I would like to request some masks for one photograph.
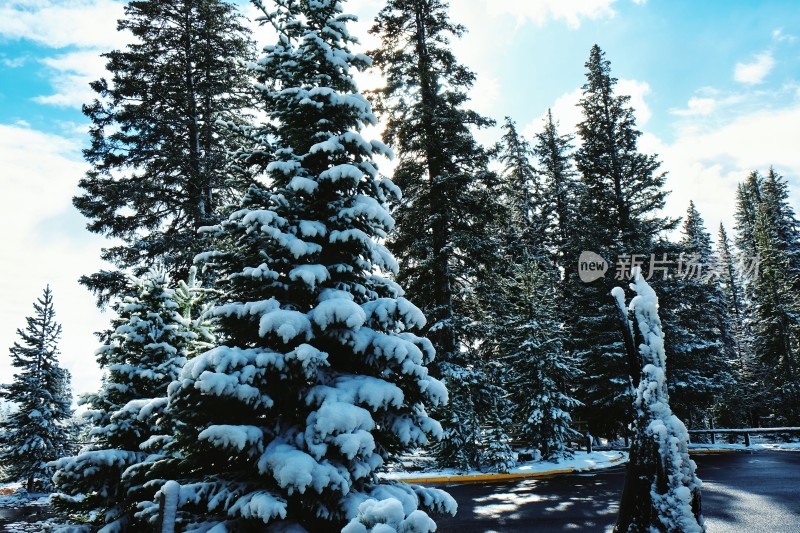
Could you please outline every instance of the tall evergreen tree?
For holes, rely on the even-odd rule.
[[[58,504],[81,520],[88,515],[104,532],[141,530],[144,526],[136,520],[137,503],[151,498],[156,489],[146,485],[151,464],[161,458],[141,447],[147,440],[161,438],[172,431],[164,427],[163,413],[166,402],[167,386],[177,377],[191,345],[199,336],[182,314],[166,273],[162,271],[149,271],[142,278],[130,278],[129,294],[117,305],[118,316],[113,322],[115,328],[104,345],[97,352],[98,362],[106,371],[100,391],[81,400],[90,407],[85,416],[90,419],[89,442],[76,456],[66,457],[55,462],[54,481],[59,491]]]
[[[485,366],[475,348],[482,336],[483,309],[473,304],[473,286],[494,260],[494,240],[490,238],[497,209],[495,194],[496,176],[488,170],[489,154],[475,140],[471,128],[491,125],[489,120],[464,107],[476,76],[457,60],[449,47],[450,39],[461,36],[466,29],[450,21],[446,3],[440,0],[390,0],[378,15],[371,32],[381,37],[381,47],[373,52],[374,62],[386,78],[386,87],[375,94],[376,109],[386,117],[385,141],[400,154],[393,179],[403,192],[403,201],[394,212],[398,222],[388,244],[400,263],[399,280],[429,319],[427,333],[437,351],[436,375],[443,377],[450,391],[450,403],[442,415],[446,436],[438,451],[445,464],[476,468],[482,466],[482,417],[493,413]]]
[[[735,228],[736,234],[734,242],[737,248],[744,257],[754,258],[758,256],[758,248],[755,236],[755,231],[759,205],[761,201],[761,176],[754,170],[743,182],[738,185],[737,192],[737,202],[735,214]]]
[[[573,398],[571,390],[579,373],[571,357],[564,348],[565,333],[554,309],[556,297],[551,278],[533,261],[520,261],[515,266],[513,277],[499,281],[503,305],[499,311],[496,340],[505,370],[506,387],[509,392],[512,408],[512,428],[516,437],[538,450],[544,459],[557,459],[569,454],[568,443],[579,436],[572,426],[571,412],[581,403]]]
[[[800,386],[798,382],[800,367],[800,279],[800,226],[788,201],[787,183],[771,168],[769,173],[758,181],[758,187],[754,189],[753,196],[758,198],[752,235],[758,259],[758,272],[751,272],[752,297],[754,305],[754,320],[753,327],[755,356],[763,367],[764,379],[778,395],[770,407],[777,418],[786,423],[794,423],[800,420]]]
[[[75,205],[90,221],[88,230],[122,241],[102,251],[102,257],[120,270],[106,270],[82,277],[80,281],[95,293],[102,304],[125,289],[125,270],[141,275],[152,266],[164,268],[176,278],[185,279],[194,257],[202,248],[197,235],[198,228],[218,222],[220,207],[243,193],[249,183],[246,173],[232,166],[227,153],[247,121],[241,109],[249,104],[249,79],[235,58],[247,59],[251,54],[249,38],[235,7],[224,0],[140,0],[127,3],[124,18],[118,22],[119,31],[129,31],[135,39],[124,49],[105,53],[110,79],[102,78],[91,84],[98,97],[82,109],[91,121],[91,145],[83,153],[91,167],[79,185],[84,191],[73,199]]]
[[[664,326],[666,338],[666,352],[671,362],[667,376],[668,389],[672,400],[671,405],[675,413],[691,427],[712,415],[712,409],[724,403],[726,393],[731,390],[733,377],[729,364],[734,354],[725,352],[730,346],[725,342],[729,335],[725,318],[725,300],[716,278],[717,270],[710,237],[694,204],[690,202],[682,227],[682,237],[675,249],[678,255],[674,278],[662,283]]]
[[[551,110],[548,109],[543,131],[536,135],[536,142],[533,150],[538,160],[538,171],[540,182],[540,196],[544,201],[541,214],[546,226],[546,245],[551,251],[554,265],[560,274],[562,292],[569,289],[571,280],[578,257],[576,228],[578,224],[578,202],[581,197],[581,184],[575,171],[572,159],[572,144],[575,138],[571,135],[559,135],[558,124],[554,121]]]
[[[760,389],[753,357],[753,342],[750,317],[742,283],[739,261],[722,222],[719,228],[716,251],[719,262],[719,285],[724,295],[725,313],[725,324],[729,336],[723,340],[730,345],[729,352],[733,354],[731,365],[735,379],[736,385],[729,395],[728,408],[720,411],[720,424],[728,426],[748,425],[752,427],[756,425],[754,410],[762,401],[764,391]]]
[[[657,172],[660,165],[655,156],[638,152],[637,141],[641,133],[637,130],[629,96],[615,94],[617,79],[611,76],[610,63],[601,49],[596,45],[591,49],[580,107],[584,117],[577,129],[582,142],[575,156],[576,167],[579,172],[582,185],[576,229],[578,249],[596,252],[617,265],[618,274],[628,278],[633,255],[653,253],[659,232],[672,228],[678,222],[661,217],[657,212],[663,207],[666,194],[664,187],[665,175]],[[571,349],[582,359],[585,373],[584,396],[580,399],[586,405],[584,412],[593,434],[619,435],[630,420],[630,389],[621,337],[614,318],[615,314],[607,295],[614,281],[610,275],[590,283],[583,283],[574,279],[571,289],[572,326],[575,332]]]
[[[500,174],[502,202],[505,208],[501,231],[505,242],[501,243],[511,257],[519,258],[526,257],[534,259],[546,267],[550,261],[550,251],[547,247],[547,219],[548,211],[543,205],[543,192],[540,187],[538,177],[532,161],[533,149],[518,131],[515,122],[507,116],[503,126],[505,131],[501,140],[498,151],[498,159],[503,167]]]
[[[796,295],[800,269],[798,261],[798,223],[788,200],[786,181],[771,168],[767,176],[762,176],[757,172],[752,172],[737,190],[736,229],[736,244],[743,257],[742,267],[745,309],[752,335],[753,359],[755,366],[750,373],[757,378],[762,391],[770,390],[772,394],[759,394],[758,416],[768,415],[788,423],[798,417],[798,394],[796,383],[798,339],[797,334],[797,312],[799,303]]]
[[[47,463],[69,453],[70,441],[67,423],[72,414],[71,406],[72,398],[69,372],[58,365],[58,342],[62,330],[60,324],[56,322],[51,289],[48,285],[39,299],[33,304],[35,315],[26,318],[27,327],[16,330],[21,342],[15,342],[10,351],[13,366],[16,370],[12,383],[1,385],[0,398],[16,405],[16,409],[0,421],[0,470],[7,481],[24,481],[29,492],[38,489],[50,489],[52,473]]]
[[[454,501],[442,491],[393,483],[378,478],[375,471],[393,455],[442,436],[442,428],[425,410],[447,400],[446,388],[427,374],[434,352],[429,341],[410,332],[423,326],[425,318],[387,275],[397,271],[396,261],[380,242],[394,224],[386,203],[400,198],[398,189],[390,180],[379,178],[373,157],[390,152],[381,142],[364,140],[358,130],[377,121],[367,101],[357,92],[352,73],[369,65],[368,57],[349,51],[355,41],[346,28],[355,17],[341,13],[341,3],[333,0],[281,0],[268,7],[258,4],[279,35],[257,64],[263,109],[274,128],[274,160],[265,167],[270,190],[254,185],[227,220],[209,230],[214,236],[215,248],[202,256],[217,275],[221,298],[211,312],[217,319],[222,344],[191,359],[169,391],[168,412],[176,419],[176,448],[180,454],[175,480],[181,484],[178,528],[195,531],[337,530],[344,526],[354,532],[382,529],[386,531],[432,531],[436,526],[422,509],[454,511]],[[145,512],[155,522],[155,505]]]
[[[719,261],[720,286],[724,294],[726,311],[728,317],[727,321],[733,344],[733,349],[740,367],[745,368],[752,353],[751,336],[746,309],[746,303],[736,256],[724,225],[720,223],[717,240],[717,254]]]

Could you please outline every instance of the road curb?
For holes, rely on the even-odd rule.
[[[621,453],[619,456],[610,460],[602,466],[581,468],[571,467],[564,469],[552,470],[539,472],[519,473],[508,473],[504,474],[496,473],[468,475],[461,475],[426,477],[403,478],[394,480],[403,483],[448,483],[457,482],[461,483],[501,481],[510,481],[523,479],[547,477],[562,474],[589,472],[602,469],[625,459],[625,454]]]
[[[736,453],[743,453],[741,452],[752,453],[756,450],[741,449],[689,449],[689,455],[698,454],[713,454]]]

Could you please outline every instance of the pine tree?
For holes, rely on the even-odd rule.
[[[474,347],[483,339],[484,309],[472,300],[474,285],[491,272],[487,267],[495,261],[492,231],[499,210],[494,192],[498,178],[488,170],[489,153],[476,142],[471,129],[491,125],[491,121],[464,107],[476,76],[457,61],[449,46],[450,39],[460,37],[466,29],[449,21],[446,4],[439,0],[390,0],[378,15],[371,32],[381,37],[381,47],[373,53],[374,63],[386,78],[386,87],[375,94],[376,110],[387,118],[384,141],[400,154],[393,179],[403,192],[403,200],[394,213],[398,222],[388,244],[400,264],[398,280],[430,320],[426,333],[436,347],[437,359],[433,372],[444,379],[450,392],[450,401],[442,416],[446,437],[436,452],[444,465],[481,468],[484,414],[494,419],[491,399],[495,394],[485,386],[489,381],[486,364]]]
[[[15,342],[10,351],[13,366],[16,370],[12,384],[4,384],[0,390],[0,398],[16,405],[16,410],[8,414],[0,423],[0,464],[4,478],[9,481],[24,481],[29,492],[36,488],[47,490],[51,485],[51,471],[47,463],[68,453],[70,444],[66,425],[72,414],[71,406],[70,373],[58,365],[58,343],[62,328],[55,320],[52,292],[48,285],[39,299],[33,304],[35,315],[26,318],[27,325],[24,329],[16,329],[21,342]]]
[[[752,336],[753,360],[755,366],[750,373],[757,378],[757,389],[771,394],[756,394],[761,401],[755,406],[759,416],[769,415],[785,423],[793,423],[800,415],[800,401],[795,378],[797,372],[799,341],[797,319],[800,302],[796,296],[800,277],[798,223],[789,202],[786,181],[771,168],[766,177],[754,171],[739,187],[737,197],[736,222],[736,244],[742,255],[742,270],[745,311]]]
[[[399,200],[399,191],[391,181],[378,177],[374,155],[390,152],[380,141],[366,142],[358,132],[364,125],[377,123],[369,104],[357,91],[352,73],[369,65],[368,57],[349,51],[355,40],[346,30],[353,17],[342,13],[340,2],[281,0],[269,8],[258,4],[279,37],[257,64],[263,110],[274,129],[274,160],[265,167],[270,190],[254,185],[228,219],[209,230],[216,246],[201,257],[216,274],[220,299],[210,313],[219,320],[218,334],[226,342],[191,359],[170,389],[168,411],[176,422],[176,449],[180,455],[175,480],[181,484],[177,525],[184,530],[282,530],[335,531],[348,523],[346,531],[366,531],[381,522],[384,531],[432,531],[436,526],[422,509],[454,511],[454,501],[442,491],[392,483],[378,478],[376,472],[390,457],[442,435],[442,428],[425,410],[447,400],[446,388],[426,371],[435,353],[429,341],[411,332],[423,326],[425,318],[387,275],[397,271],[395,260],[381,243],[394,223],[386,202]],[[145,512],[155,522],[155,506]]]
[[[659,233],[673,227],[677,222],[658,216],[667,192],[663,190],[665,175],[657,172],[660,164],[655,156],[639,153],[636,140],[642,134],[637,130],[629,96],[615,94],[616,79],[611,76],[610,63],[596,44],[591,50],[587,68],[587,80],[580,103],[584,119],[577,127],[582,142],[574,158],[582,184],[576,233],[578,249],[597,253],[617,266],[618,273],[627,278],[630,274],[630,263],[634,254],[647,254],[654,250]],[[580,399],[586,406],[584,413],[589,423],[591,433],[596,435],[619,436],[630,419],[629,385],[622,343],[607,294],[614,281],[610,275],[589,284],[574,279],[570,291],[570,307],[574,312],[572,323],[575,334],[570,348],[582,360],[585,373],[584,394]]]
[[[506,215],[501,223],[504,242],[500,245],[508,251],[508,256],[518,258],[526,256],[546,265],[550,263],[551,250],[547,248],[548,240],[548,222],[549,208],[544,206],[544,198],[535,169],[531,160],[534,154],[532,146],[519,134],[515,123],[510,117],[506,117],[504,125],[505,132],[501,140],[498,153],[498,160],[503,166],[500,176],[501,184],[502,203]]]
[[[552,112],[548,109],[543,131],[536,135],[536,143],[533,150],[538,159],[538,169],[541,193],[540,197],[546,201],[542,208],[542,217],[546,222],[546,245],[551,251],[555,268],[560,271],[561,287],[562,292],[569,289],[574,266],[577,262],[579,253],[576,247],[578,218],[578,200],[582,197],[581,184],[574,169],[572,159],[572,144],[574,139],[573,135],[559,135],[557,123],[553,119]],[[568,297],[562,296],[562,301]]]
[[[756,426],[753,408],[759,404],[763,395],[760,389],[753,359],[753,343],[750,318],[744,292],[738,260],[722,222],[719,228],[717,243],[717,255],[719,262],[719,285],[724,295],[725,313],[725,326],[729,336],[722,340],[729,344],[728,352],[734,355],[731,364],[736,383],[735,388],[729,396],[728,408],[720,412],[720,424],[727,426],[735,426],[746,425],[752,427]]]
[[[570,412],[581,403],[572,397],[571,388],[579,374],[571,357],[564,348],[565,334],[553,308],[556,296],[551,277],[544,273],[534,261],[530,260],[517,263],[512,279],[500,280],[503,306],[500,315],[496,317],[498,334],[497,339],[505,370],[506,388],[509,392],[512,408],[512,427],[516,437],[538,450],[543,458],[556,460],[571,453],[568,448],[569,441],[579,436],[571,426],[572,418]]]
[[[249,81],[244,69],[233,58],[248,59],[251,55],[249,37],[234,6],[223,0],[142,0],[129,2],[118,25],[120,31],[129,31],[135,39],[124,49],[105,53],[110,79],[102,78],[91,84],[98,97],[82,109],[91,122],[91,145],[83,153],[91,167],[79,185],[84,191],[73,199],[75,206],[89,219],[88,230],[123,241],[103,250],[102,257],[121,270],[106,270],[82,277],[80,281],[95,293],[99,303],[104,304],[126,287],[125,270],[138,275],[156,265],[167,270],[175,279],[185,279],[195,254],[202,250],[196,230],[220,220],[220,207],[242,195],[249,182],[247,174],[227,155],[230,147],[240,140],[248,120],[240,110],[249,104]]]
[[[730,336],[726,326],[724,296],[717,283],[717,271],[710,238],[703,221],[693,202],[690,202],[682,228],[682,236],[674,254],[678,255],[674,278],[662,283],[662,314],[664,318],[664,329],[667,340],[666,352],[671,361],[667,381],[674,412],[691,426],[710,416],[713,408],[724,404],[726,395],[733,385],[733,377],[728,366],[733,354],[727,353],[725,340]]]
[[[764,367],[765,380],[778,395],[772,406],[773,412],[781,422],[792,424],[800,420],[800,386],[797,381],[800,374],[800,278],[800,226],[788,201],[788,192],[785,180],[771,169],[760,182],[760,191],[753,236],[758,256],[758,272],[752,274],[752,296],[755,304],[754,321],[755,349],[756,357]]]
[[[741,275],[737,266],[737,260],[724,225],[720,223],[717,241],[717,255],[719,260],[720,286],[725,297],[725,304],[728,318],[727,323],[732,338],[733,348],[738,364],[742,368],[747,367],[751,352],[750,337],[744,292],[741,282]]]
[[[758,173],[754,171],[737,187],[737,204],[735,214],[736,223],[735,228],[736,232],[735,243],[742,256],[748,258],[758,257],[758,248],[755,237],[755,230],[761,196],[761,178]]]
[[[106,532],[119,531],[137,531],[144,526],[135,517],[138,502],[149,500],[156,489],[146,485],[153,462],[161,460],[157,445],[154,454],[144,448],[143,444],[166,438],[172,431],[164,417],[167,387],[178,375],[192,344],[199,336],[183,316],[166,272],[149,270],[143,277],[129,279],[129,293],[117,306],[118,317],[112,322],[115,328],[107,340],[96,353],[98,361],[106,371],[100,391],[81,400],[90,407],[85,416],[90,419],[89,443],[75,456],[63,458],[53,464],[55,468],[54,482],[61,492],[58,496],[59,504],[78,518],[88,516]]]

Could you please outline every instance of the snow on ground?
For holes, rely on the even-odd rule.
[[[59,524],[59,519],[48,517],[49,507],[49,494],[36,493],[28,494],[18,482],[11,484],[0,484],[0,523],[8,533],[82,533],[80,527]],[[507,473],[513,476],[537,476],[569,472],[581,472],[601,469],[626,464],[627,452],[614,450],[588,452],[576,451],[573,457],[555,462],[543,461],[531,461],[521,463]],[[478,471],[465,472],[454,469],[441,469],[411,472],[394,471],[378,475],[388,479],[409,481],[419,479],[449,478],[448,481],[458,481],[461,477],[466,481],[473,477],[482,479],[494,475]],[[747,448],[744,444],[710,443],[690,444],[690,450],[695,452],[710,451],[770,451],[779,450],[800,452],[800,442],[793,443],[754,443]]]
[[[79,527],[63,525],[63,520],[49,517],[50,493],[28,493],[20,483],[5,483],[0,485],[0,525],[6,533],[82,533],[86,530]]]
[[[579,451],[571,458],[562,459],[556,462],[546,461],[533,461],[519,463],[516,467],[509,470],[508,474],[513,476],[542,475],[549,473],[562,473],[572,471],[579,472],[611,467],[627,462],[627,452],[621,451],[595,451],[588,453]],[[482,477],[497,475],[476,470],[467,472],[451,469],[436,470],[420,472],[402,472],[398,471],[380,474],[383,478],[398,480],[430,479],[435,478],[457,478],[450,481],[457,481],[459,477],[468,479],[474,476]]]
[[[690,451],[713,451],[717,450],[724,451],[758,451],[762,450],[779,451],[800,451],[800,442],[784,443],[754,443],[749,446],[739,443],[718,443],[713,444],[709,443],[700,443],[696,444],[692,443],[689,447]]]

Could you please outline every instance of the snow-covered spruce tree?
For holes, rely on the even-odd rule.
[[[545,269],[551,262],[551,250],[548,246],[548,229],[549,201],[544,200],[538,177],[532,161],[533,149],[518,131],[516,124],[510,117],[506,117],[503,127],[504,131],[499,147],[497,157],[502,166],[500,177],[500,192],[506,215],[501,223],[502,236],[505,242],[500,243],[507,251],[510,257],[519,258],[528,257],[540,262]],[[496,263],[506,263],[500,260]]]
[[[752,340],[747,313],[746,301],[742,284],[740,269],[736,256],[724,225],[720,223],[716,246],[716,255],[719,262],[719,286],[723,292],[725,304],[727,328],[730,333],[733,345],[731,350],[735,353],[739,369],[743,370],[749,365],[752,354]]]
[[[52,464],[56,470],[53,479],[60,493],[56,497],[57,504],[79,520],[88,520],[101,527],[102,532],[139,531],[143,526],[135,520],[136,505],[139,501],[150,500],[155,489],[144,486],[153,463],[163,459],[158,454],[142,450],[142,443],[172,432],[163,426],[163,413],[166,402],[167,386],[176,379],[192,343],[200,337],[183,316],[165,271],[148,271],[142,278],[129,278],[129,294],[115,307],[118,315],[113,322],[114,329],[107,341],[96,353],[98,361],[106,371],[100,391],[82,398],[82,402],[90,407],[86,414],[92,426],[88,433],[89,443],[75,456],[62,458]]]
[[[69,372],[58,365],[58,343],[62,328],[56,321],[51,288],[47,285],[42,296],[33,305],[35,314],[26,318],[26,329],[17,329],[17,335],[21,338],[9,350],[15,372],[12,383],[0,386],[0,398],[16,406],[0,423],[0,469],[6,481],[23,481],[29,492],[38,489],[46,490],[50,488],[52,472],[47,463],[69,453],[70,437],[66,425],[72,414],[71,406],[72,400]]]
[[[800,422],[800,225],[788,200],[787,182],[771,168],[762,181],[754,235],[758,252],[759,265],[758,272],[752,274],[753,298],[755,304],[754,325],[756,357],[763,366],[764,380],[777,395],[771,408],[779,421],[790,426]]]
[[[568,442],[580,436],[571,426],[571,413],[580,403],[572,397],[571,388],[580,373],[571,357],[564,348],[565,334],[562,326],[555,316],[553,304],[556,298],[553,280],[541,270],[535,262],[522,260],[516,265],[513,277],[499,281],[503,305],[497,318],[497,342],[505,373],[505,387],[509,392],[512,408],[512,431],[517,438],[540,451],[542,458],[555,460],[570,454]]]
[[[538,161],[537,171],[539,182],[540,196],[545,202],[542,208],[542,217],[546,222],[546,237],[545,244],[551,253],[554,267],[559,271],[561,281],[559,292],[564,293],[569,289],[571,279],[574,275],[574,267],[578,259],[576,228],[578,221],[578,201],[581,196],[581,184],[574,168],[572,152],[574,137],[568,134],[562,135],[558,134],[558,123],[553,119],[552,112],[548,109],[543,130],[537,134],[533,151]],[[559,302],[568,297],[564,294]]]
[[[800,420],[800,391],[797,384],[800,365],[800,271],[800,226],[788,201],[788,192],[785,180],[772,169],[763,177],[754,171],[739,188],[737,207],[737,245],[746,259],[745,265],[749,267],[757,260],[757,268],[748,268],[745,278],[745,292],[749,305],[753,338],[754,356],[763,385],[778,394],[764,396],[760,414],[773,414],[787,424],[792,424]]]
[[[754,407],[760,403],[763,392],[760,388],[757,373],[757,367],[754,363],[753,354],[753,342],[749,310],[743,288],[739,262],[722,222],[719,229],[716,245],[716,255],[719,262],[719,278],[718,283],[724,297],[725,323],[728,336],[722,340],[730,346],[725,351],[733,355],[730,365],[734,378],[734,387],[727,396],[727,408],[719,411],[717,418],[718,425],[730,427],[756,426]]]
[[[153,265],[163,267],[175,279],[185,279],[195,254],[203,249],[196,229],[220,221],[220,206],[239,199],[249,185],[249,177],[230,156],[230,147],[241,139],[249,119],[241,110],[249,104],[251,81],[235,58],[248,59],[253,56],[248,35],[235,6],[226,0],[138,0],[125,3],[125,17],[118,22],[119,31],[128,31],[134,39],[123,49],[106,53],[108,76],[91,84],[98,97],[82,109],[91,122],[91,144],[83,153],[91,167],[80,183],[82,191],[72,202],[89,219],[88,230],[122,242],[102,250],[102,257],[120,270],[104,270],[81,278],[81,282],[95,293],[102,305],[126,288],[125,270],[140,276]]]
[[[403,190],[403,200],[394,213],[398,222],[388,244],[400,264],[398,280],[430,320],[426,333],[436,349],[437,359],[431,371],[446,382],[451,400],[440,416],[447,435],[436,450],[443,465],[480,469],[483,460],[482,425],[491,424],[495,413],[489,401],[494,397],[481,353],[475,348],[483,338],[486,305],[474,305],[473,283],[491,272],[487,267],[495,261],[494,219],[498,218],[497,176],[488,170],[489,153],[474,140],[473,129],[491,125],[491,121],[464,107],[476,76],[456,59],[448,43],[466,30],[449,19],[447,4],[440,0],[389,0],[377,17],[371,32],[381,38],[381,47],[371,53],[388,84],[375,93],[376,110],[386,118],[384,141],[398,153],[399,160],[392,179]]]
[[[702,423],[704,419],[712,415],[713,409],[725,403],[727,393],[733,388],[733,376],[729,364],[733,354],[727,353],[725,340],[729,337],[725,316],[725,300],[716,278],[711,238],[694,203],[690,202],[682,227],[682,235],[672,255],[677,255],[676,276],[666,281],[657,276],[665,309],[662,315],[665,324],[666,350],[671,362],[667,377],[668,386],[672,400],[671,406],[675,413],[691,427]]]
[[[618,520],[614,532],[621,533],[663,532],[668,533],[701,533],[705,531],[700,505],[701,482],[695,474],[696,466],[688,454],[689,435],[683,423],[670,409],[666,375],[667,370],[663,331],[658,311],[658,297],[636,268],[630,287],[636,294],[626,310],[624,289],[616,286],[612,291],[627,339],[628,356],[638,360],[640,375],[630,377],[638,383],[634,400],[634,431]],[[627,316],[633,314],[632,325]]]
[[[189,361],[169,391],[169,412],[177,422],[176,442],[182,457],[175,480],[181,484],[177,526],[181,531],[282,531],[285,526],[312,531],[334,531],[347,524],[347,532],[384,531],[431,531],[436,527],[425,511],[455,511],[455,501],[442,491],[388,482],[377,477],[377,471],[389,457],[442,436],[442,428],[425,410],[447,400],[445,386],[427,373],[435,352],[430,342],[408,331],[424,326],[424,315],[403,296],[401,288],[387,277],[398,268],[392,256],[380,242],[394,224],[386,203],[400,198],[398,189],[389,181],[378,177],[373,157],[390,151],[378,141],[365,142],[359,128],[377,122],[368,102],[357,92],[352,73],[369,65],[368,57],[348,50],[355,42],[346,29],[353,16],[342,14],[340,2],[331,0],[280,0],[269,6],[257,4],[279,35],[256,65],[263,108],[275,129],[275,160],[267,166],[266,186],[253,185],[240,206],[225,222],[205,230],[214,236],[215,248],[198,258],[216,273],[221,299],[210,313],[219,319],[218,332],[226,342]],[[144,512],[155,523],[157,510],[154,504]]]
[[[574,157],[582,186],[578,204],[579,210],[576,228],[577,250],[594,251],[611,263],[611,269],[623,255],[648,254],[653,252],[659,234],[674,227],[677,221],[662,218],[659,212],[665,201],[665,174],[658,171],[660,163],[655,156],[638,152],[637,141],[642,132],[637,130],[629,96],[615,94],[617,79],[611,76],[610,63],[596,44],[590,51],[582,99],[579,104],[584,118],[577,128],[582,142]],[[630,419],[629,383],[626,378],[624,350],[614,318],[614,312],[607,296],[615,277],[607,275],[591,283],[584,283],[573,276],[570,291],[572,318],[568,321],[573,329],[569,349],[581,359],[584,372],[581,400],[584,404],[581,415],[586,418],[593,435],[620,436]]]

